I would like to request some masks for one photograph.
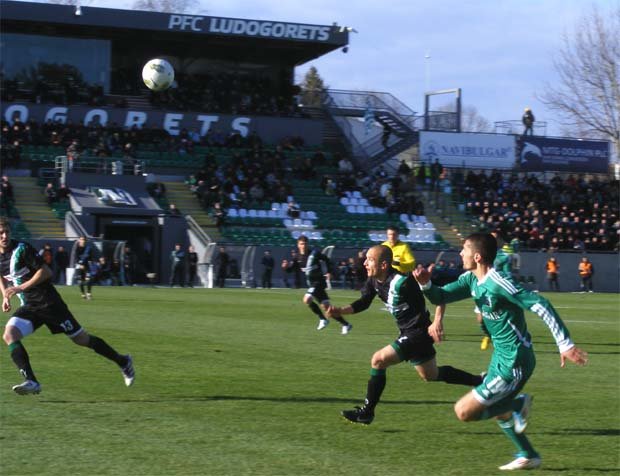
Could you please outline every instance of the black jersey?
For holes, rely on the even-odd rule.
[[[386,304],[387,309],[395,319],[401,332],[407,332],[425,329],[430,325],[430,319],[426,307],[424,297],[417,283],[411,274],[403,275],[391,270],[384,282],[379,282],[374,278],[369,278],[362,289],[360,299],[350,304],[356,314],[368,308],[376,295]]]
[[[4,253],[0,253],[0,270],[1,276],[13,286],[17,286],[31,279],[36,272],[44,266],[44,262],[34,248],[30,244],[14,240],[11,240],[8,247]],[[29,305],[40,306],[53,304],[58,302],[62,302],[62,299],[54,287],[50,279],[32,287],[18,295],[22,305]]]
[[[318,283],[326,281],[324,275],[332,272],[331,262],[328,257],[315,248],[310,250],[308,254],[299,254],[299,262],[302,270],[305,273],[308,283]]]

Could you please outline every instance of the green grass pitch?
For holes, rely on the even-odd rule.
[[[10,386],[21,381],[5,346],[0,359],[0,475],[356,475],[465,475],[498,474],[497,467],[513,459],[513,447],[492,421],[463,424],[453,414],[453,403],[468,389],[464,387],[422,382],[407,362],[389,369],[386,389],[372,425],[367,427],[346,423],[338,414],[364,398],[372,352],[392,342],[398,333],[393,320],[376,299],[369,311],[351,317],[354,327],[350,335],[342,336],[337,322],[317,333],[315,318],[301,302],[303,290],[95,288],[93,301],[82,301],[76,288],[60,289],[77,319],[92,333],[102,337],[121,352],[133,354],[137,375],[135,386],[126,389],[118,368],[89,350],[78,347],[62,336],[51,336],[44,327],[24,341],[44,390],[40,395],[23,397],[13,394]],[[620,299],[616,294],[547,294],[570,328],[574,340],[591,355],[589,366],[560,368],[556,347],[547,328],[534,314],[528,313],[529,328],[534,337],[538,365],[525,390],[535,395],[528,435],[543,458],[543,467],[537,474],[596,475],[620,473]],[[480,339],[470,300],[447,307],[445,343],[437,346],[438,362],[481,373],[486,368],[492,352],[479,350]],[[352,291],[332,291],[332,302],[346,305],[359,295]]]

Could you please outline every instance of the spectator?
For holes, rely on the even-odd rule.
[[[291,218],[299,218],[300,216],[300,210],[298,206],[294,201],[290,201],[288,204],[287,215]]]
[[[535,118],[530,108],[526,107],[524,113],[522,117],[522,121],[524,126],[523,136],[529,135],[533,135],[533,127],[535,120]]]
[[[275,265],[274,259],[269,250],[265,250],[261,263],[263,267],[262,282],[262,287],[265,289],[271,289],[272,285],[272,277],[273,269]]]
[[[435,162],[431,165],[430,169],[431,177],[431,189],[436,191],[439,187],[439,180],[443,173],[444,169],[442,165],[440,164],[438,159],[435,159]]]
[[[0,186],[0,190],[5,198],[3,199],[13,202],[15,201],[13,186],[10,182],[8,176],[4,175],[1,179]]]
[[[193,287],[196,279],[198,262],[198,256],[194,249],[194,247],[190,245],[188,248],[187,258],[188,270],[188,283],[189,287]]]
[[[55,284],[66,284],[66,270],[69,265],[69,256],[64,247],[59,245],[54,256],[55,271],[54,280]]]
[[[171,216],[181,216],[181,213],[174,203],[170,203],[169,206],[168,214]]]
[[[353,172],[354,168],[352,163],[348,158],[344,157],[338,162],[338,169],[340,174],[350,174]]]
[[[51,206],[57,201],[57,194],[55,189],[52,183],[48,183],[44,191],[48,205]]]
[[[170,283],[170,288],[177,284],[184,288],[185,283],[184,275],[185,273],[185,263],[186,255],[180,243],[176,243],[174,248],[171,253],[170,258],[171,262]]]
[[[216,275],[216,285],[223,289],[225,286],[225,282],[228,275],[228,267],[230,263],[230,258],[227,252],[225,247],[221,246],[219,249],[219,253],[216,259],[217,270]]]
[[[383,130],[381,140],[382,145],[386,150],[388,147],[388,143],[390,136],[392,132],[392,129],[389,124],[385,123],[383,125]]]
[[[133,285],[135,276],[135,256],[129,245],[124,248],[123,263],[124,284],[129,285]]]
[[[98,266],[97,273],[94,280],[95,283],[105,286],[109,286],[112,285],[112,270],[110,265],[105,256],[100,256],[98,262]]]
[[[222,232],[223,226],[225,225],[225,221],[226,213],[222,208],[220,202],[216,202],[214,205],[213,211],[212,213],[215,220],[215,225],[220,232]]]

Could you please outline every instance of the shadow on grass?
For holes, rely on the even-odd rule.
[[[560,472],[572,471],[570,472],[581,472],[581,474],[607,473],[611,473],[618,474],[618,468],[603,468],[581,467],[575,467],[565,468],[567,467],[560,468],[545,466],[543,463],[543,467],[539,468],[545,471]]]
[[[316,397],[303,396],[281,397],[255,396],[229,395],[215,395],[211,396],[205,395],[186,396],[180,395],[178,396],[163,396],[158,398],[138,399],[93,400],[37,400],[42,404],[94,404],[117,403],[167,403],[183,401],[188,402],[240,401],[265,402],[290,403],[335,403],[352,404],[359,403],[360,399],[356,398]],[[404,400],[384,400],[379,405],[453,405],[454,401]]]
[[[555,431],[538,431],[532,432],[532,434],[541,435],[566,436],[568,435],[591,436],[620,436],[620,429],[587,429],[567,428],[565,429],[559,429]],[[497,432],[489,431],[482,431],[464,432],[458,432],[464,434],[492,435],[497,434]]]

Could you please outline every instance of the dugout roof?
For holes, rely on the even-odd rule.
[[[220,57],[240,61],[269,62],[274,60],[292,66],[302,64],[348,44],[348,31],[336,25],[313,25],[275,21],[240,19],[212,16],[111,9],[86,6],[75,6],[1,0],[0,4],[2,32],[97,39],[120,40],[131,42],[145,43],[151,40],[168,45],[172,55],[176,49],[203,57]]]

